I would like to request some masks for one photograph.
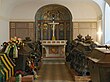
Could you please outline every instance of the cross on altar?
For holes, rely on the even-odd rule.
[[[52,40],[55,40],[55,25],[59,24],[59,23],[55,23],[54,20],[53,21],[52,23],[48,23],[48,24],[53,25],[52,30],[53,30]],[[54,19],[54,18],[53,18]]]

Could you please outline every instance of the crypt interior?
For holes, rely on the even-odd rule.
[[[39,0],[41,1],[33,0],[10,0],[8,1],[4,0],[0,0],[0,46],[0,82],[110,82],[109,78],[110,76],[110,31],[109,33],[110,27],[110,0]]]

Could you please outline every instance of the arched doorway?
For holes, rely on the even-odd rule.
[[[39,9],[36,13],[35,18],[35,30],[36,28],[35,32],[35,36],[36,40],[52,40],[52,31],[53,33],[52,29],[52,25],[48,24],[51,23],[53,20],[53,15],[54,17],[54,22],[56,22],[59,24],[55,25],[55,33],[54,31],[55,36],[55,40],[68,40],[68,41],[72,40],[72,35],[73,31],[72,26],[73,28],[72,23],[72,16],[69,10],[65,7],[61,5],[55,4],[50,4],[45,6],[44,6]]]

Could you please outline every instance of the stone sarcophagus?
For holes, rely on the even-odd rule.
[[[110,82],[110,50],[109,50],[105,48],[96,48],[87,56],[89,57],[87,57],[89,62],[88,66],[89,66],[91,78],[92,82]]]
[[[78,74],[78,75],[83,76],[89,76],[90,75],[88,67],[87,55],[90,53],[91,53],[91,52],[96,46],[96,45],[92,40],[91,36],[87,35],[86,37],[85,35],[85,39],[81,37],[83,36],[79,34],[77,37],[77,39],[73,40],[72,45],[73,45],[73,49],[70,51],[68,56],[66,57],[66,61],[70,63],[71,68],[75,70]]]
[[[71,64],[72,68],[73,68],[77,71],[79,75],[84,76],[88,76],[89,74],[88,66],[86,57],[91,51],[90,47],[89,49],[90,45],[91,44],[87,44],[80,42],[79,42],[76,48],[73,49],[71,54],[73,55],[71,56],[72,58]]]

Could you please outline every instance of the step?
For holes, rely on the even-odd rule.
[[[55,58],[51,57],[53,58],[47,57],[45,58],[43,58],[42,61],[43,64],[65,64],[65,58],[57,58],[53,57]]]

